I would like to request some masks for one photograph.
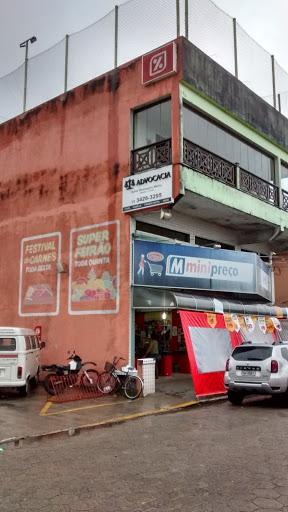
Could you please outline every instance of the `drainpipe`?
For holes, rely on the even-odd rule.
[[[269,257],[269,266],[271,270],[271,305],[274,306],[275,304],[275,288],[274,277],[274,273],[272,267],[273,256],[277,253],[273,252],[270,252]]]
[[[271,270],[271,305],[274,306],[275,304],[275,288],[274,273],[272,268],[273,256],[277,254],[274,252],[270,252],[269,257],[269,266]],[[282,231],[280,226],[277,226],[275,229],[274,233],[268,240],[268,242],[270,242],[277,238],[281,233]]]

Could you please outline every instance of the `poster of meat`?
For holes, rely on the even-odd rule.
[[[73,229],[70,235],[70,259],[69,304],[69,314],[73,315],[118,313],[119,307],[119,266],[120,236],[119,221],[113,221],[105,223]]]
[[[22,239],[21,248],[20,273],[19,294],[19,316],[42,316],[57,315],[59,311],[59,294],[60,276],[57,271],[56,264],[60,260],[61,244],[61,233],[51,233]]]

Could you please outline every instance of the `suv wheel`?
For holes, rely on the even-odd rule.
[[[245,396],[245,394],[240,392],[230,391],[228,391],[228,400],[234,405],[241,405],[242,402]]]

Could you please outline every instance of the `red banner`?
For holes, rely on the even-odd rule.
[[[231,332],[226,329],[223,315],[217,314],[217,327],[211,328],[207,321],[207,313],[184,311],[180,311],[180,315],[185,339],[196,396],[201,396],[225,393],[226,389],[224,386],[224,374],[226,361],[231,354],[234,347],[242,343],[241,333]]]

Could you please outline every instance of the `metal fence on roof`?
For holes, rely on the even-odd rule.
[[[103,18],[84,29],[65,38],[48,50],[28,60],[16,70],[0,79],[0,123],[5,121],[54,97],[149,51],[164,44],[180,35],[186,36],[191,42],[244,83],[248,87],[288,118],[288,74],[267,51],[245,32],[236,20],[217,7],[211,0],[145,0],[129,0],[112,11]]]

